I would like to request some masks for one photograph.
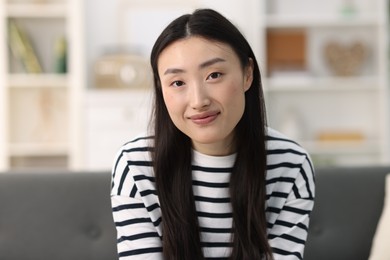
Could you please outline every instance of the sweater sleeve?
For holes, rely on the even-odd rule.
[[[276,220],[269,231],[269,242],[273,252],[275,260],[292,260],[303,259],[304,248],[307,237],[308,231],[310,214],[314,205],[314,195],[315,191],[314,180],[314,172],[308,156],[305,160],[302,164],[286,200]]]
[[[150,207],[145,206],[145,202],[138,187],[133,175],[131,162],[125,152],[121,151],[118,155],[112,173],[112,181],[111,200],[113,217],[117,232],[117,247],[119,259],[124,260],[128,259],[135,260],[153,260],[157,260],[162,259],[162,247],[161,240],[154,223],[151,218],[149,210]]]

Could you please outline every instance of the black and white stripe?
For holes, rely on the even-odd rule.
[[[302,259],[309,223],[309,216],[313,206],[315,189],[314,182],[314,171],[308,155],[299,145],[273,130],[269,128],[267,139],[267,170],[266,187],[267,193],[266,210],[269,242],[273,250],[275,259]],[[150,156],[151,147],[153,137],[141,137],[124,145],[118,153],[113,167],[112,184],[112,209],[118,235],[118,253],[121,260],[130,259],[162,259],[162,252],[161,241],[163,236],[161,226],[161,212],[155,186],[155,181]],[[206,259],[228,259],[231,252],[232,216],[229,193],[229,182],[231,170],[235,159],[235,155],[220,157],[207,156],[194,151],[193,156],[192,174],[193,178],[193,189],[201,234],[201,244]]]

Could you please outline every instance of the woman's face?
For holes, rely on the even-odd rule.
[[[169,114],[173,122],[178,129],[191,138],[195,150],[208,155],[227,155],[235,152],[234,135],[234,130],[243,114],[245,106],[245,92],[249,89],[252,82],[253,68],[252,64],[243,70],[238,57],[230,46],[226,44],[194,36],[176,41],[163,50],[158,59],[158,71],[161,82],[163,97]]]

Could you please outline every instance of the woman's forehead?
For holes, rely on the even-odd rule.
[[[191,62],[198,63],[199,66],[208,60],[217,58],[228,61],[234,61],[238,60],[238,57],[230,46],[230,45],[217,41],[195,36],[184,38],[176,41],[167,46],[160,54],[158,60],[158,68],[174,65],[175,66],[187,66]]]

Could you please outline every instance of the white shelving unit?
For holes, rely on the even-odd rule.
[[[90,90],[86,96],[85,101],[86,120],[85,125],[85,169],[90,170],[110,170],[112,166],[115,155],[123,144],[131,140],[142,133],[146,133],[148,129],[149,119],[151,111],[151,107],[152,94],[150,89],[136,89],[132,90],[126,89],[102,89],[98,90]]]
[[[50,168],[81,169],[83,163],[82,128],[82,107],[83,93],[85,89],[83,43],[83,1],[75,0],[47,0],[43,1],[23,0],[0,0],[0,79],[0,145],[0,171],[21,168],[29,169],[36,168]],[[12,21],[26,37],[40,63],[41,71],[37,73],[30,71],[23,65],[22,58],[16,56],[12,50],[15,44],[26,43],[26,39],[19,42],[11,40],[9,25]],[[57,54],[59,53],[57,44],[60,38],[65,39],[66,47],[66,70],[60,71],[55,69]]]
[[[270,125],[294,138],[309,151],[317,165],[349,165],[390,163],[389,121],[390,113],[388,83],[388,8],[386,0],[354,0],[350,1],[336,0],[325,1],[317,0],[264,0],[262,1],[252,1],[255,10],[261,10],[257,14],[252,10],[253,23],[258,25],[254,42],[260,62],[267,103],[269,121]],[[285,35],[297,33],[302,37],[304,62],[298,68],[277,59],[269,60],[271,49],[277,47],[267,45],[271,33]],[[339,76],[326,61],[325,49],[328,43],[336,44],[340,62],[346,61],[352,54],[353,44],[357,43],[364,47],[363,59],[355,71],[347,75]],[[289,43],[285,42],[283,46],[289,47]]]

